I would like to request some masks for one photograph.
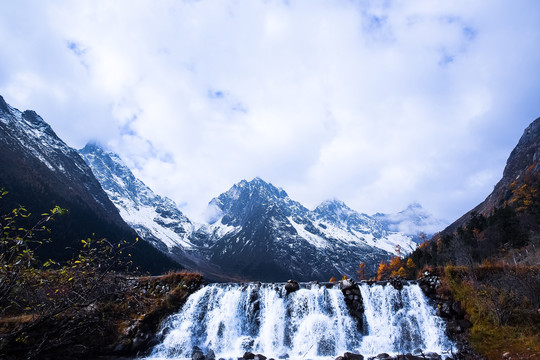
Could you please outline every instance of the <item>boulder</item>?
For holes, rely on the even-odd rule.
[[[426,358],[433,360],[441,360],[442,358],[438,353],[432,352],[428,352],[424,354]]]
[[[345,360],[364,360],[364,356],[360,354],[353,353],[347,352],[345,352],[344,357]]]
[[[399,291],[403,289],[403,282],[401,278],[400,277],[396,277],[389,280],[390,283],[395,289]]]
[[[192,353],[191,358],[193,360],[206,360],[206,358],[200,348],[196,346],[195,345],[192,349]]]
[[[390,355],[386,353],[381,353],[377,355],[376,358],[379,359],[386,359],[390,358]]]
[[[461,304],[462,303],[458,301],[454,301],[451,306],[451,308],[454,314],[457,318],[463,318],[465,314],[465,312]]]
[[[255,354],[254,354],[250,352],[245,352],[242,358],[245,359],[253,359],[255,358]]]
[[[266,360],[267,358],[267,357],[261,354],[257,354],[256,356],[255,354],[254,360]]]
[[[300,289],[298,282],[297,282],[294,280],[288,280],[286,284],[285,285],[285,289],[287,293],[291,293],[296,291]]]
[[[339,282],[339,284],[340,290],[345,291],[353,288],[358,286],[357,285],[356,283],[353,279],[347,278],[345,278],[345,279]]]

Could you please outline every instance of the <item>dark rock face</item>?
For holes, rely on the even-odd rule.
[[[363,331],[364,310],[362,297],[359,286],[354,280],[348,278],[343,280],[339,284],[340,288],[344,296],[345,302],[351,316],[357,320],[358,331]]]

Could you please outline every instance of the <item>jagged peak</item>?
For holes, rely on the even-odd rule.
[[[81,149],[78,151],[85,153],[101,152],[105,152],[104,148],[99,142],[95,141],[90,141],[92,142],[89,142]]]
[[[424,210],[422,206],[419,202],[413,201],[415,202],[410,203],[405,210],[401,211],[403,212],[410,211],[415,211]]]
[[[316,207],[319,208],[336,207],[341,208],[350,209],[344,202],[339,199],[335,198],[331,199],[329,199],[325,200],[320,204]]]
[[[226,193],[222,194],[223,195],[227,194],[236,197],[239,191],[243,191],[245,189],[249,191],[253,191],[262,192],[266,190],[271,194],[279,198],[284,198],[289,196],[282,188],[277,187],[270,183],[265,181],[259,177],[255,177],[250,182],[244,179],[232,186]]]
[[[0,96],[0,111],[8,113],[9,111],[10,113],[10,108],[9,106],[1,95]]]

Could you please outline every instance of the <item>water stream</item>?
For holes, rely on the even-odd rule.
[[[329,289],[319,285],[308,285],[293,293],[287,294],[282,285],[268,284],[213,284],[204,287],[189,297],[182,310],[168,319],[161,330],[165,340],[154,349],[149,359],[189,359],[194,345],[200,347],[205,353],[210,349],[214,351],[217,358],[236,359],[247,351],[263,354],[268,357],[283,358],[287,354],[291,360],[310,359],[333,359],[347,351],[359,353],[368,356],[384,352],[391,354],[403,354],[418,349],[442,354],[450,349],[450,343],[444,333],[444,323],[434,312],[418,285],[408,284],[400,292],[389,285],[360,285],[365,311],[363,325],[360,329],[355,319],[350,316],[341,291],[337,286]]]

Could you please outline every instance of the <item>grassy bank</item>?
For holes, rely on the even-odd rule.
[[[467,336],[470,345],[479,353],[490,359],[502,359],[504,354],[506,358],[519,359],[540,359],[540,314],[537,309],[540,302],[540,266],[500,266],[485,264],[480,266],[470,267],[446,266],[441,272],[442,285],[438,291],[441,297],[452,297],[463,305],[473,326]]]

